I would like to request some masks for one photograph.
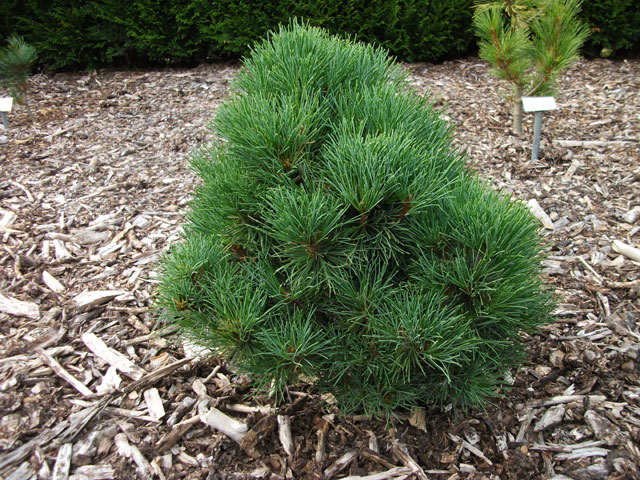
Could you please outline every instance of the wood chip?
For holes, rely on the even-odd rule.
[[[541,207],[536,199],[531,199],[526,203],[532,213],[542,224],[544,228],[550,230],[554,231],[554,223],[546,212]]]
[[[54,292],[60,294],[65,292],[66,287],[59,281],[48,272],[44,270],[42,274],[42,279],[46,286]]]
[[[258,442],[262,439],[267,437],[276,427],[278,423],[275,415],[269,415],[260,419],[247,433],[240,442],[240,446],[251,458],[259,458],[262,456],[257,447]]]
[[[66,370],[51,356],[41,349],[36,350],[38,357],[53,370],[56,375],[63,379],[84,396],[92,396],[93,392],[89,388],[74,377]]]
[[[587,410],[584,415],[584,419],[589,427],[593,432],[596,438],[603,441],[610,446],[622,445],[622,444],[626,443],[627,439],[626,435],[608,419],[592,410]]]
[[[241,422],[232,418],[215,408],[211,408],[206,415],[201,416],[201,421],[215,429],[218,430],[237,442],[240,443],[248,431],[248,426]]]
[[[343,470],[353,462],[358,455],[358,449],[351,449],[339,458],[330,466],[324,471],[324,478],[328,480],[332,478]]]
[[[74,480],[73,476],[74,477],[79,478],[85,478],[91,480],[113,480],[115,477],[115,473],[113,467],[110,465],[86,465],[78,467],[74,470],[73,474],[69,479]]]
[[[127,291],[121,290],[101,290],[97,291],[84,291],[76,296],[73,300],[77,309],[80,311],[86,311],[112,300],[117,297],[128,293]]]
[[[124,388],[124,393],[129,393],[139,389],[145,388],[155,383],[176,371],[180,368],[192,362],[195,359],[187,358],[175,362],[171,364],[149,373],[143,370],[144,374],[140,379],[130,384]]]
[[[11,315],[30,318],[36,320],[40,318],[39,308],[37,304],[30,302],[21,301],[17,299],[4,295],[0,292],[0,311]]]
[[[150,464],[135,445],[131,445],[128,440],[126,434],[120,433],[115,436],[115,444],[119,455],[135,463],[137,474],[144,480],[150,480],[152,477],[152,473]]]
[[[51,480],[67,480],[69,477],[69,473],[71,464],[72,450],[73,447],[71,443],[65,443],[59,448],[55,464],[52,475]]]
[[[174,425],[171,430],[162,437],[156,444],[157,450],[162,453],[177,443],[190,428],[202,421],[200,415],[195,416]]]
[[[146,373],[144,370],[137,366],[130,360],[122,354],[109,348],[106,344],[93,333],[86,333],[81,336],[82,340],[92,353],[107,363],[113,366],[121,372],[134,380],[138,380],[143,377]]]
[[[285,451],[288,456],[293,457],[295,449],[291,432],[291,420],[290,416],[286,415],[278,415],[277,418],[279,439]]]
[[[588,448],[573,449],[571,453],[561,453],[554,456],[555,460],[563,461],[568,460],[575,460],[584,458],[595,457],[603,457],[609,455],[609,450],[599,447],[586,447]]]
[[[566,408],[564,404],[560,404],[551,407],[546,411],[534,427],[534,432],[539,432],[551,427],[557,425],[562,422],[565,412]]]
[[[143,394],[150,416],[158,420],[162,418],[165,414],[165,410],[161,399],[158,390],[155,388],[151,388],[144,391],[144,394]]]
[[[415,407],[411,411],[411,415],[409,419],[409,424],[427,433],[426,424],[426,413],[424,409]]]
[[[114,392],[118,390],[122,381],[121,377],[117,373],[117,368],[111,365],[107,370],[107,371],[104,375],[100,384],[96,388],[96,392],[100,395],[102,395]]]
[[[394,456],[396,457],[407,467],[415,474],[418,479],[423,480],[429,480],[426,474],[422,468],[409,454],[406,450],[404,446],[398,442],[395,438],[391,438],[391,450]]]
[[[612,250],[626,257],[635,262],[640,262],[640,249],[633,247],[618,240],[614,240],[612,246]]]
[[[386,471],[364,476],[354,476],[342,477],[341,480],[383,480],[399,478],[404,478],[408,475],[412,473],[412,470],[407,467],[395,467],[391,469]]]
[[[588,140],[575,140],[553,139],[552,142],[558,144],[559,146],[568,148],[573,147],[615,147],[631,145],[638,142],[626,141],[610,141]]]

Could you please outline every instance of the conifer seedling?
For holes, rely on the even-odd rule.
[[[510,83],[512,87],[513,117],[513,132],[518,135],[522,133],[522,96],[532,96],[549,95],[553,93],[560,73],[578,59],[579,51],[588,36],[588,29],[578,18],[581,4],[581,0],[499,0],[489,3],[477,4],[474,19],[474,24],[479,40],[479,55],[493,66],[493,75]]]
[[[30,106],[28,96],[28,85],[27,81],[32,67],[37,57],[36,49],[32,46],[26,43],[22,37],[13,36],[8,39],[8,46],[3,49],[0,53],[0,83],[3,87],[8,89],[15,102],[25,105],[30,118],[33,119],[33,115]]]
[[[548,319],[552,301],[540,282],[540,247],[537,224],[527,208],[492,189],[466,169],[463,158],[452,145],[453,133],[428,101],[409,88],[405,73],[382,49],[329,36],[325,31],[295,22],[273,34],[252,50],[234,84],[231,97],[218,111],[211,127],[220,140],[194,155],[193,166],[203,181],[194,194],[181,242],[173,246],[163,260],[157,304],[196,341],[218,351],[227,361],[251,374],[255,384],[283,399],[288,386],[304,379],[319,392],[333,393],[343,411],[392,415],[395,409],[432,404],[466,407],[480,404],[497,391],[507,370],[522,359],[521,331],[531,332]]]

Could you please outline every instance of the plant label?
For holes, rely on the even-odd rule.
[[[12,108],[13,98],[11,97],[0,97],[0,112],[10,112]]]
[[[537,112],[553,110],[557,110],[558,108],[554,97],[550,96],[545,96],[543,97],[522,97],[522,101],[523,107],[524,112]]]

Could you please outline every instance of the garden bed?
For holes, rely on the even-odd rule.
[[[0,400],[0,475],[13,479],[62,470],[69,460],[71,478],[312,478],[362,476],[385,471],[418,478],[638,478],[640,431],[640,268],[613,245],[640,243],[640,60],[581,62],[564,75],[557,101],[561,110],[544,114],[541,159],[531,162],[532,116],[525,117],[525,136],[511,136],[509,108],[485,63],[474,58],[440,65],[409,64],[411,84],[420,92],[431,91],[436,105],[457,129],[457,143],[468,155],[470,166],[500,189],[527,203],[534,198],[553,224],[541,231],[547,245],[544,275],[559,297],[553,323],[527,339],[529,361],[511,376],[512,389],[485,410],[399,412],[399,420],[389,425],[359,417],[343,417],[306,385],[292,386],[288,403],[275,412],[268,397],[252,396],[250,379],[234,373],[221,359],[209,356],[178,339],[151,307],[158,255],[179,239],[180,225],[197,178],[188,167],[189,150],[212,139],[206,125],[227,94],[237,68],[230,65],[209,65],[187,70],[97,72],[33,77],[30,82],[34,123],[21,109],[9,115],[10,129],[0,131],[0,267]],[[205,423],[212,407],[263,433],[256,442],[239,443]],[[285,453],[275,415],[290,419],[294,455]]]

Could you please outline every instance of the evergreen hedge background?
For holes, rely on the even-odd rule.
[[[476,50],[476,40],[471,27],[473,0],[324,0],[309,2],[290,0],[171,0],[167,1],[155,0],[3,0],[0,4],[0,42],[12,34],[20,35],[37,48],[41,65],[53,69],[88,68],[109,65],[158,65],[195,64],[203,62],[238,58],[248,53],[248,46],[281,23],[286,23],[292,17],[302,18],[335,34],[356,35],[360,40],[384,46],[401,61],[436,61],[464,56]],[[596,56],[604,46],[620,53],[637,52],[640,47],[640,3],[636,0],[586,0],[583,4],[583,17],[594,30],[585,52]]]

